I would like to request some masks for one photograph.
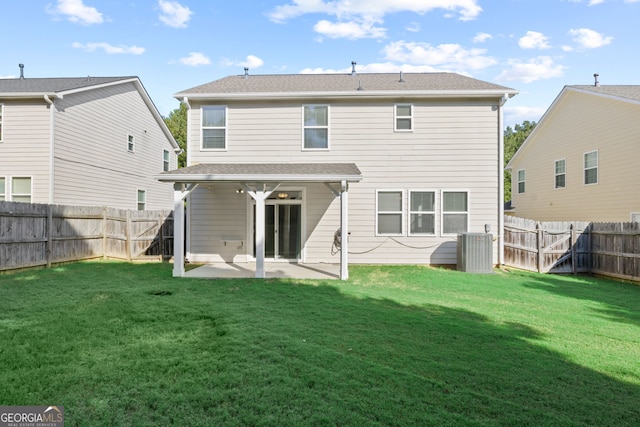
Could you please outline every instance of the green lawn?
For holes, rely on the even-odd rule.
[[[515,272],[481,275],[415,266],[350,266],[350,281],[172,279],[171,265],[83,262],[50,269],[0,275],[0,405],[64,405],[66,425],[293,426],[303,425],[402,426],[448,425],[563,426],[579,425],[610,426],[637,425],[640,421],[640,286],[582,276],[556,276]]]

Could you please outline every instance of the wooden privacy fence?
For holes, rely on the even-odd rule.
[[[50,266],[57,263],[96,258],[113,258],[131,261],[138,260],[163,259],[173,255],[173,226],[172,211],[140,211],[98,207],[34,204],[11,202],[0,202],[0,271],[21,268],[40,266]]]
[[[629,280],[640,281],[640,223],[547,222],[538,222],[527,219],[505,216],[504,235],[504,257],[506,265],[522,269],[547,273],[592,273]]]

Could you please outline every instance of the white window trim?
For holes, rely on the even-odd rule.
[[[6,201],[8,200],[7,195],[7,181],[8,183],[7,177],[3,177],[0,177],[0,179],[5,179],[1,187],[0,185],[0,195],[3,197],[0,201]]]
[[[566,189],[567,185],[567,163],[566,158],[562,158],[554,161],[553,169],[554,175],[553,174],[554,177],[553,186],[555,190],[562,190]],[[564,175],[565,179],[565,183],[564,187],[558,187],[556,184],[556,177],[560,175]],[[560,174],[556,172],[556,163],[560,161],[564,161],[564,173]]]
[[[171,161],[170,154],[169,150],[163,150],[162,155],[162,170],[165,171],[169,171],[171,166]],[[167,160],[165,160],[165,155],[166,153]],[[166,165],[166,170],[165,167],[165,163]]]
[[[127,151],[130,153],[135,153],[135,147],[136,143],[135,141],[136,139],[134,135],[128,133],[127,136],[126,140],[127,146]],[[129,146],[131,143],[131,149]]]
[[[301,110],[301,122],[302,128],[301,143],[302,151],[329,151],[331,146],[331,133],[330,129],[331,119],[331,108],[329,104],[303,104]],[[304,116],[305,107],[327,107],[327,126],[305,126],[304,120],[305,114]],[[305,148],[305,129],[324,129],[327,129],[327,148]]]
[[[630,215],[630,221],[633,222],[640,222],[640,212],[631,212]],[[634,218],[635,217],[638,219],[634,220]]]
[[[405,216],[406,198],[406,193],[404,189],[377,189],[375,195],[375,236],[379,236],[383,237],[390,236],[405,236],[405,228],[406,220]],[[396,214],[401,213],[401,231],[399,234],[393,233],[379,233],[378,222],[379,214]],[[401,207],[400,211],[379,211],[378,208],[379,193],[386,193],[388,192],[401,193]]]
[[[13,201],[14,194],[13,191],[13,179],[18,178],[30,178],[30,187],[28,195],[30,199],[30,203],[33,203],[33,189],[34,181],[33,176],[25,175],[17,175],[15,176],[6,176],[6,185],[9,191],[5,195],[5,201]],[[23,193],[19,193],[18,196],[25,196],[28,194]]]
[[[437,234],[439,224],[438,223],[438,191],[434,189],[409,189],[407,199],[407,208],[408,212],[407,219],[407,230],[408,236],[423,237],[429,237],[436,236]],[[412,214],[419,214],[417,213],[428,214],[433,214],[434,218],[434,233],[411,233],[411,218]],[[434,194],[434,211],[415,211],[411,210],[411,197],[412,193],[423,193],[426,192],[430,192]]]
[[[142,189],[138,188],[136,191],[136,210],[140,210],[139,207],[140,202],[139,199],[139,193],[142,192],[143,192],[144,196],[144,209],[141,210],[147,210],[147,193],[146,189]]]
[[[200,151],[211,152],[224,152],[228,151],[229,146],[228,135],[228,105],[207,104],[200,107]],[[206,126],[208,127],[203,126],[203,118],[204,114],[203,112],[206,107],[212,107],[224,109],[225,119],[225,127]],[[204,146],[203,129],[224,129],[224,148],[205,148]]]
[[[4,104],[0,103],[0,143],[2,143],[3,142],[4,126],[3,127],[4,121]]]
[[[445,233],[444,230],[444,193],[465,192],[467,195],[467,211],[458,211],[446,212],[446,214],[460,214],[464,213],[467,215],[466,228],[466,232],[469,232],[470,228],[471,206],[471,192],[467,189],[444,189],[440,191],[440,236],[457,236],[458,233]]]
[[[526,193],[526,171],[525,169],[521,169],[517,171],[516,176],[516,193],[518,194],[522,194]],[[522,182],[524,185],[524,191],[520,192],[520,185],[518,185]],[[520,182],[520,172],[524,172],[524,179]]]
[[[414,131],[414,105],[407,103],[399,103],[394,105],[394,132],[410,133]],[[396,120],[399,118],[410,119],[410,129],[398,129],[397,125],[398,121]],[[409,106],[411,109],[411,114],[408,116],[398,116],[397,111],[399,106]]]
[[[599,183],[599,150],[594,150],[586,152],[585,153],[584,151],[582,160],[583,166],[583,172],[582,179],[583,185],[587,186],[596,185]],[[587,170],[587,168],[585,164],[585,158],[587,154],[591,154],[592,153],[596,153],[596,164],[595,168],[588,168],[591,169],[596,169],[596,181],[592,183],[588,183],[588,185],[585,181],[585,173]]]

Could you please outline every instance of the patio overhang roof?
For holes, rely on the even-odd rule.
[[[162,173],[154,177],[163,182],[186,183],[235,182],[256,182],[267,183],[306,182],[328,183],[335,182],[357,182],[362,180],[362,174],[354,163],[241,163],[237,164],[202,163],[195,165]]]

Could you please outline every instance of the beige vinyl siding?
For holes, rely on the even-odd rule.
[[[640,151],[640,105],[608,98],[569,91],[556,104],[553,110],[539,126],[523,151],[512,163],[513,170],[526,169],[527,179],[526,194],[513,194],[513,205],[516,209],[514,215],[542,221],[629,221],[631,213],[640,211],[640,199],[636,196],[640,173],[638,162]],[[584,185],[584,153],[598,150],[598,184]],[[554,189],[554,163],[559,158],[566,158],[566,185],[564,189]]]
[[[227,103],[227,151],[215,153],[200,151],[200,104],[192,102],[190,114],[192,125],[189,144],[192,164],[207,162],[241,163],[246,162],[354,162],[360,169],[364,178],[361,182],[350,184],[349,201],[350,263],[409,263],[456,264],[456,237],[440,235],[441,190],[464,190],[469,192],[469,232],[484,232],[484,225],[488,223],[497,234],[498,216],[498,147],[497,110],[491,101],[457,102],[445,100],[413,103],[413,132],[394,132],[394,100],[375,102],[330,102],[330,151],[303,151],[301,146],[302,130],[301,106],[307,102],[295,103],[286,102],[255,105]],[[307,262],[339,262],[339,255],[331,255],[330,250],[334,233],[339,226],[340,201],[321,185],[307,190],[307,240],[305,244]],[[405,191],[404,236],[376,236],[376,190],[401,189]],[[436,191],[436,236],[408,236],[408,190],[420,190],[425,188]],[[191,231],[192,237],[202,231],[202,225],[192,218]],[[207,197],[202,193],[195,193],[191,198]],[[316,224],[310,227],[311,218]],[[193,212],[199,208],[194,203]]]
[[[51,114],[47,104],[44,99],[34,100],[4,100],[0,99],[0,103],[4,104],[3,115],[3,142],[0,142],[0,177],[6,178],[6,196],[8,201],[11,193],[11,177],[32,177],[32,203],[49,203],[49,186],[50,130]]]
[[[133,84],[129,83],[66,95],[63,99],[56,100],[55,167],[55,203],[86,205],[104,205],[121,208],[137,209],[137,189],[146,190],[146,209],[169,209],[173,207],[173,185],[156,181],[153,176],[163,171],[163,150],[170,150],[170,170],[177,167],[176,156],[169,142]],[[133,153],[128,151],[128,134],[135,138],[135,148]]]

